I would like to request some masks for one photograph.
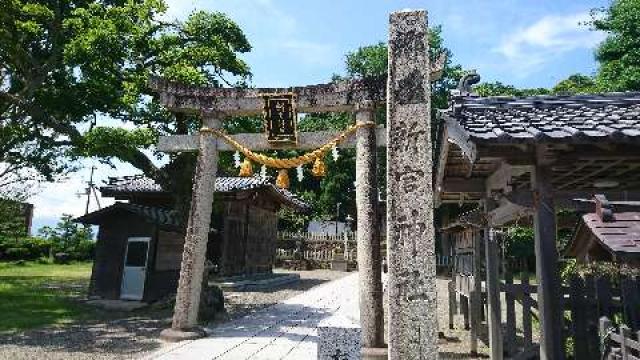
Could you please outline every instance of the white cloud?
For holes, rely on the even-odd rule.
[[[168,11],[163,18],[167,20],[177,19],[184,20],[193,9],[200,9],[208,11],[220,11],[238,24],[247,36],[253,48],[250,54],[243,56],[254,62],[264,62],[266,58],[289,57],[285,60],[295,58],[297,62],[312,66],[322,66],[331,63],[328,59],[336,58],[336,47],[332,43],[311,40],[304,37],[304,28],[293,14],[285,10],[281,4],[273,0],[247,0],[243,1],[221,0],[214,2],[207,0],[167,0]]]
[[[516,76],[525,76],[539,69],[543,65],[552,61],[565,53],[578,49],[591,49],[604,39],[605,34],[590,30],[585,23],[591,19],[590,13],[583,12],[569,15],[548,15],[543,17],[529,26],[520,28],[513,33],[505,37],[494,51],[505,57],[506,66],[514,72]]]

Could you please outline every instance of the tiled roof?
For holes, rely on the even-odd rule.
[[[78,218],[74,220],[77,222],[89,224],[99,224],[103,216],[114,211],[123,210],[139,216],[152,223],[174,227],[179,227],[180,224],[178,212],[173,210],[128,203],[116,202],[115,204]]]
[[[164,192],[161,186],[152,179],[139,175],[134,176],[129,176],[114,178],[109,178],[108,184],[100,188],[101,193],[143,193]],[[216,180],[216,192],[227,192],[239,190],[245,190],[270,184],[268,178],[254,177],[218,177]]]
[[[220,193],[263,188],[269,188],[283,198],[284,201],[296,207],[303,209],[308,209],[308,204],[289,191],[278,188],[270,182],[271,178],[265,178],[258,176],[252,177],[216,177],[215,191]],[[115,178],[109,178],[108,184],[100,188],[100,190],[103,196],[116,196],[121,194],[136,193],[163,193],[165,192],[160,185],[150,178],[140,175]]]
[[[640,142],[640,92],[629,92],[592,95],[564,96],[501,97],[458,96],[454,97],[450,108],[441,112],[445,120],[453,120],[461,125],[472,141],[479,142],[485,141],[498,142],[543,142],[564,141],[573,142],[588,141],[607,138],[630,142]]]
[[[590,213],[583,216],[583,222],[591,231],[603,245],[613,252],[618,253],[640,253],[640,212],[623,212],[613,214],[614,220],[604,222],[596,213]]]

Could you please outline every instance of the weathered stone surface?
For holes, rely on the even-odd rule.
[[[364,360],[387,360],[388,358],[388,348],[384,347],[385,348],[371,348],[363,347],[361,352],[362,358]]]
[[[376,172],[376,141],[375,128],[366,126],[359,128],[356,135],[357,139],[356,154],[356,200],[358,227],[357,237],[357,247],[358,265],[360,280],[360,315],[362,330],[362,343],[364,347],[381,347],[384,343],[384,319],[382,291],[380,243],[377,206],[378,198],[378,192]],[[356,123],[370,123],[374,121],[374,109],[370,106],[358,109],[356,116]]]
[[[361,358],[361,328],[356,324],[354,324],[352,320],[340,315],[335,315],[320,322],[318,326],[318,360],[330,360],[334,359],[347,360],[357,360]]]
[[[435,248],[434,241],[432,175],[432,147],[430,136],[429,66],[426,11],[398,11],[390,15],[388,99],[387,104],[387,127],[388,133],[387,164],[387,202],[389,274],[389,358],[393,360],[406,359],[438,359],[437,339]]]
[[[193,328],[197,323],[200,298],[208,237],[209,233],[218,157],[217,146],[217,139],[209,134],[201,134],[200,139],[200,149],[193,182],[193,190],[187,230],[186,234],[179,282],[177,292],[172,326],[173,330],[187,330]],[[204,120],[209,127],[219,128],[221,124],[218,119],[209,118]]]
[[[221,112],[228,116],[251,115],[259,114],[263,112],[265,94],[279,94],[294,93],[297,97],[296,101],[297,111],[304,112],[352,111],[355,106],[363,101],[383,102],[385,98],[384,78],[339,81],[332,83],[300,87],[280,88],[232,88],[194,87],[182,84],[170,82],[156,77],[150,81],[150,85],[153,90],[159,93],[161,103],[173,112],[193,112],[213,110]]]
[[[249,133],[232,135],[235,140],[251,149],[255,151],[282,149],[314,150],[330,141],[340,134],[340,131],[318,131],[314,132],[303,132],[298,134],[298,144],[284,144],[280,145],[269,143],[266,137],[263,133]],[[198,150],[199,144],[198,135],[173,135],[171,136],[160,136],[157,146],[157,150],[164,152],[193,152]],[[386,147],[386,129],[382,127],[375,129],[377,147]],[[339,148],[353,148],[357,145],[355,137],[350,137],[338,145]],[[236,150],[224,141],[218,142],[218,151],[229,151]]]
[[[205,330],[198,328],[194,328],[191,330],[178,330],[170,328],[163,330],[160,334],[160,339],[169,342],[176,342],[192,340],[198,339],[206,336]]]

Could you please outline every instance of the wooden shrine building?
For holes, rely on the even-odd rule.
[[[596,195],[591,202],[593,209],[582,216],[572,239],[566,251],[567,255],[576,258],[579,263],[586,263],[600,261],[614,262],[620,264],[625,264],[636,267],[640,267],[640,201],[608,201],[604,195]]]
[[[563,321],[559,295],[558,253],[556,247],[556,210],[577,198],[591,198],[595,193],[604,194],[610,200],[640,200],[640,93],[620,93],[571,96],[481,97],[472,93],[470,85],[480,80],[473,74],[462,79],[458,90],[452,94],[450,108],[439,112],[439,147],[434,180],[436,206],[445,203],[479,203],[483,207],[487,230],[483,232],[486,261],[487,281],[486,289],[489,306],[488,318],[492,359],[501,359],[503,355],[499,298],[498,260],[496,240],[491,229],[519,218],[533,215],[538,286],[538,300],[541,324],[541,359],[562,359],[564,346],[562,333]]]
[[[173,200],[170,193],[164,190],[151,179],[140,176],[111,178],[108,184],[100,189],[103,196],[120,200],[113,205],[78,218],[77,222],[99,226],[95,259],[91,278],[90,295],[108,299],[130,299],[151,302],[176,291],[184,244],[184,227],[178,213],[172,209]],[[274,264],[277,235],[277,211],[284,206],[303,211],[308,206],[291,193],[273,186],[267,179],[256,177],[218,177],[215,184],[216,207],[213,212],[206,257],[216,275],[225,276],[270,272]]]

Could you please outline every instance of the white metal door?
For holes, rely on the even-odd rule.
[[[141,300],[143,297],[147,262],[150,238],[128,238],[127,247],[125,254],[123,274],[121,285],[121,290],[120,295],[121,299],[132,300]]]

